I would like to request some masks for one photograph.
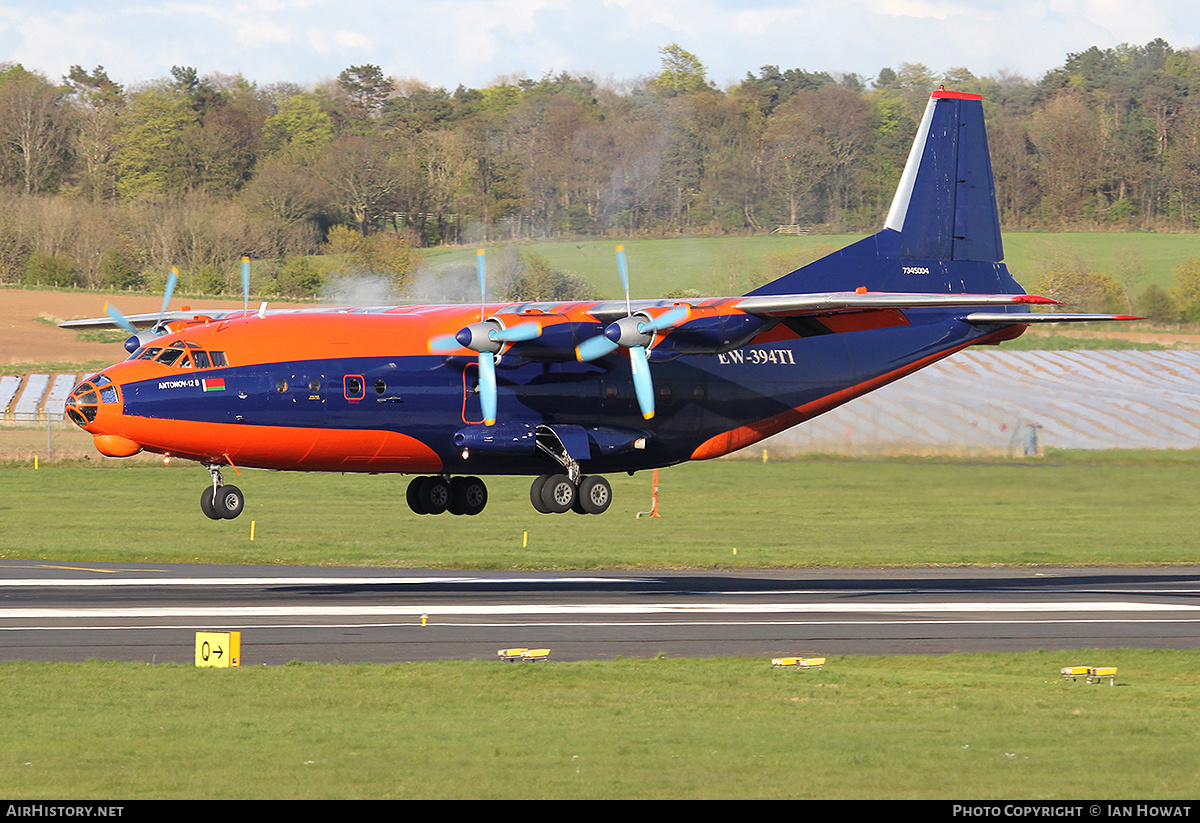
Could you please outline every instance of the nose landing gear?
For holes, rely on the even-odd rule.
[[[244,507],[244,496],[239,488],[233,485],[223,484],[219,465],[210,464],[206,466],[212,476],[212,486],[203,491],[200,498],[200,507],[202,512],[212,520],[233,519],[240,515]]]

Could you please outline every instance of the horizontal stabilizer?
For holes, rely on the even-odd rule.
[[[1079,322],[1129,321],[1140,320],[1145,318],[1129,315],[1065,313],[1024,313],[1020,314],[977,312],[966,315],[962,319],[967,322],[976,325],[1038,324],[1052,323]]]
[[[869,292],[843,292],[837,293],[786,295],[766,295],[746,297],[736,303],[736,307],[744,312],[759,315],[791,315],[851,310],[881,309],[947,308],[964,306],[1050,304],[1057,302],[1047,298],[1024,294],[940,294]]]

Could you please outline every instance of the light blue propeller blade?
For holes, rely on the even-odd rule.
[[[576,350],[576,356],[581,362],[586,362],[600,358],[612,352],[618,347],[617,343],[610,340],[602,334],[582,341]]]
[[[243,307],[248,312],[248,303],[250,287],[250,262],[248,257],[243,257],[242,262]]]
[[[108,315],[118,327],[132,334],[136,335],[138,331],[136,327],[112,304],[108,303],[105,310]]]
[[[485,425],[491,426],[496,422],[497,412],[497,392],[495,370],[495,358],[493,352],[480,352],[478,361],[479,371],[479,387],[481,408]]]
[[[519,324],[508,328],[495,330],[489,334],[490,339],[500,342],[514,343],[531,340],[539,336],[541,329],[538,323],[533,322]]]
[[[477,252],[477,275],[481,299],[480,321],[485,320],[484,313],[485,315],[484,305],[486,301],[486,279],[485,250],[480,248]]]
[[[616,250],[619,270],[622,282],[627,308],[627,315],[631,315],[629,278],[624,246],[618,246]]]
[[[162,307],[160,311],[160,323],[162,317],[166,312],[178,279],[178,273],[176,268],[172,267],[171,272],[167,280]]]
[[[463,347],[457,340],[454,334],[436,336],[429,341],[429,349],[431,353],[449,353],[463,349]]]
[[[654,393],[646,350],[640,346],[634,346],[629,349],[635,392],[640,410],[644,419],[648,420],[654,417],[655,412]]]
[[[638,325],[641,330],[648,333],[672,328],[687,317],[688,313],[687,307],[683,306],[678,306],[669,310],[651,321]]]

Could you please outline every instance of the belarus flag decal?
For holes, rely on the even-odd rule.
[[[207,392],[212,391],[225,391],[225,382],[223,378],[217,378],[215,379],[203,379],[202,382],[203,391]]]

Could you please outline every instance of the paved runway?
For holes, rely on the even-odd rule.
[[[195,631],[242,631],[243,665],[280,664],[293,660],[341,662],[495,658],[497,649],[515,646],[550,647],[552,660],[608,659],[618,656],[746,656],[941,653],[956,651],[1105,648],[1200,648],[1200,567],[1137,569],[894,569],[688,572],[577,572],[547,573],[63,563],[5,560],[0,561],[0,660],[112,660],[192,663]]]

